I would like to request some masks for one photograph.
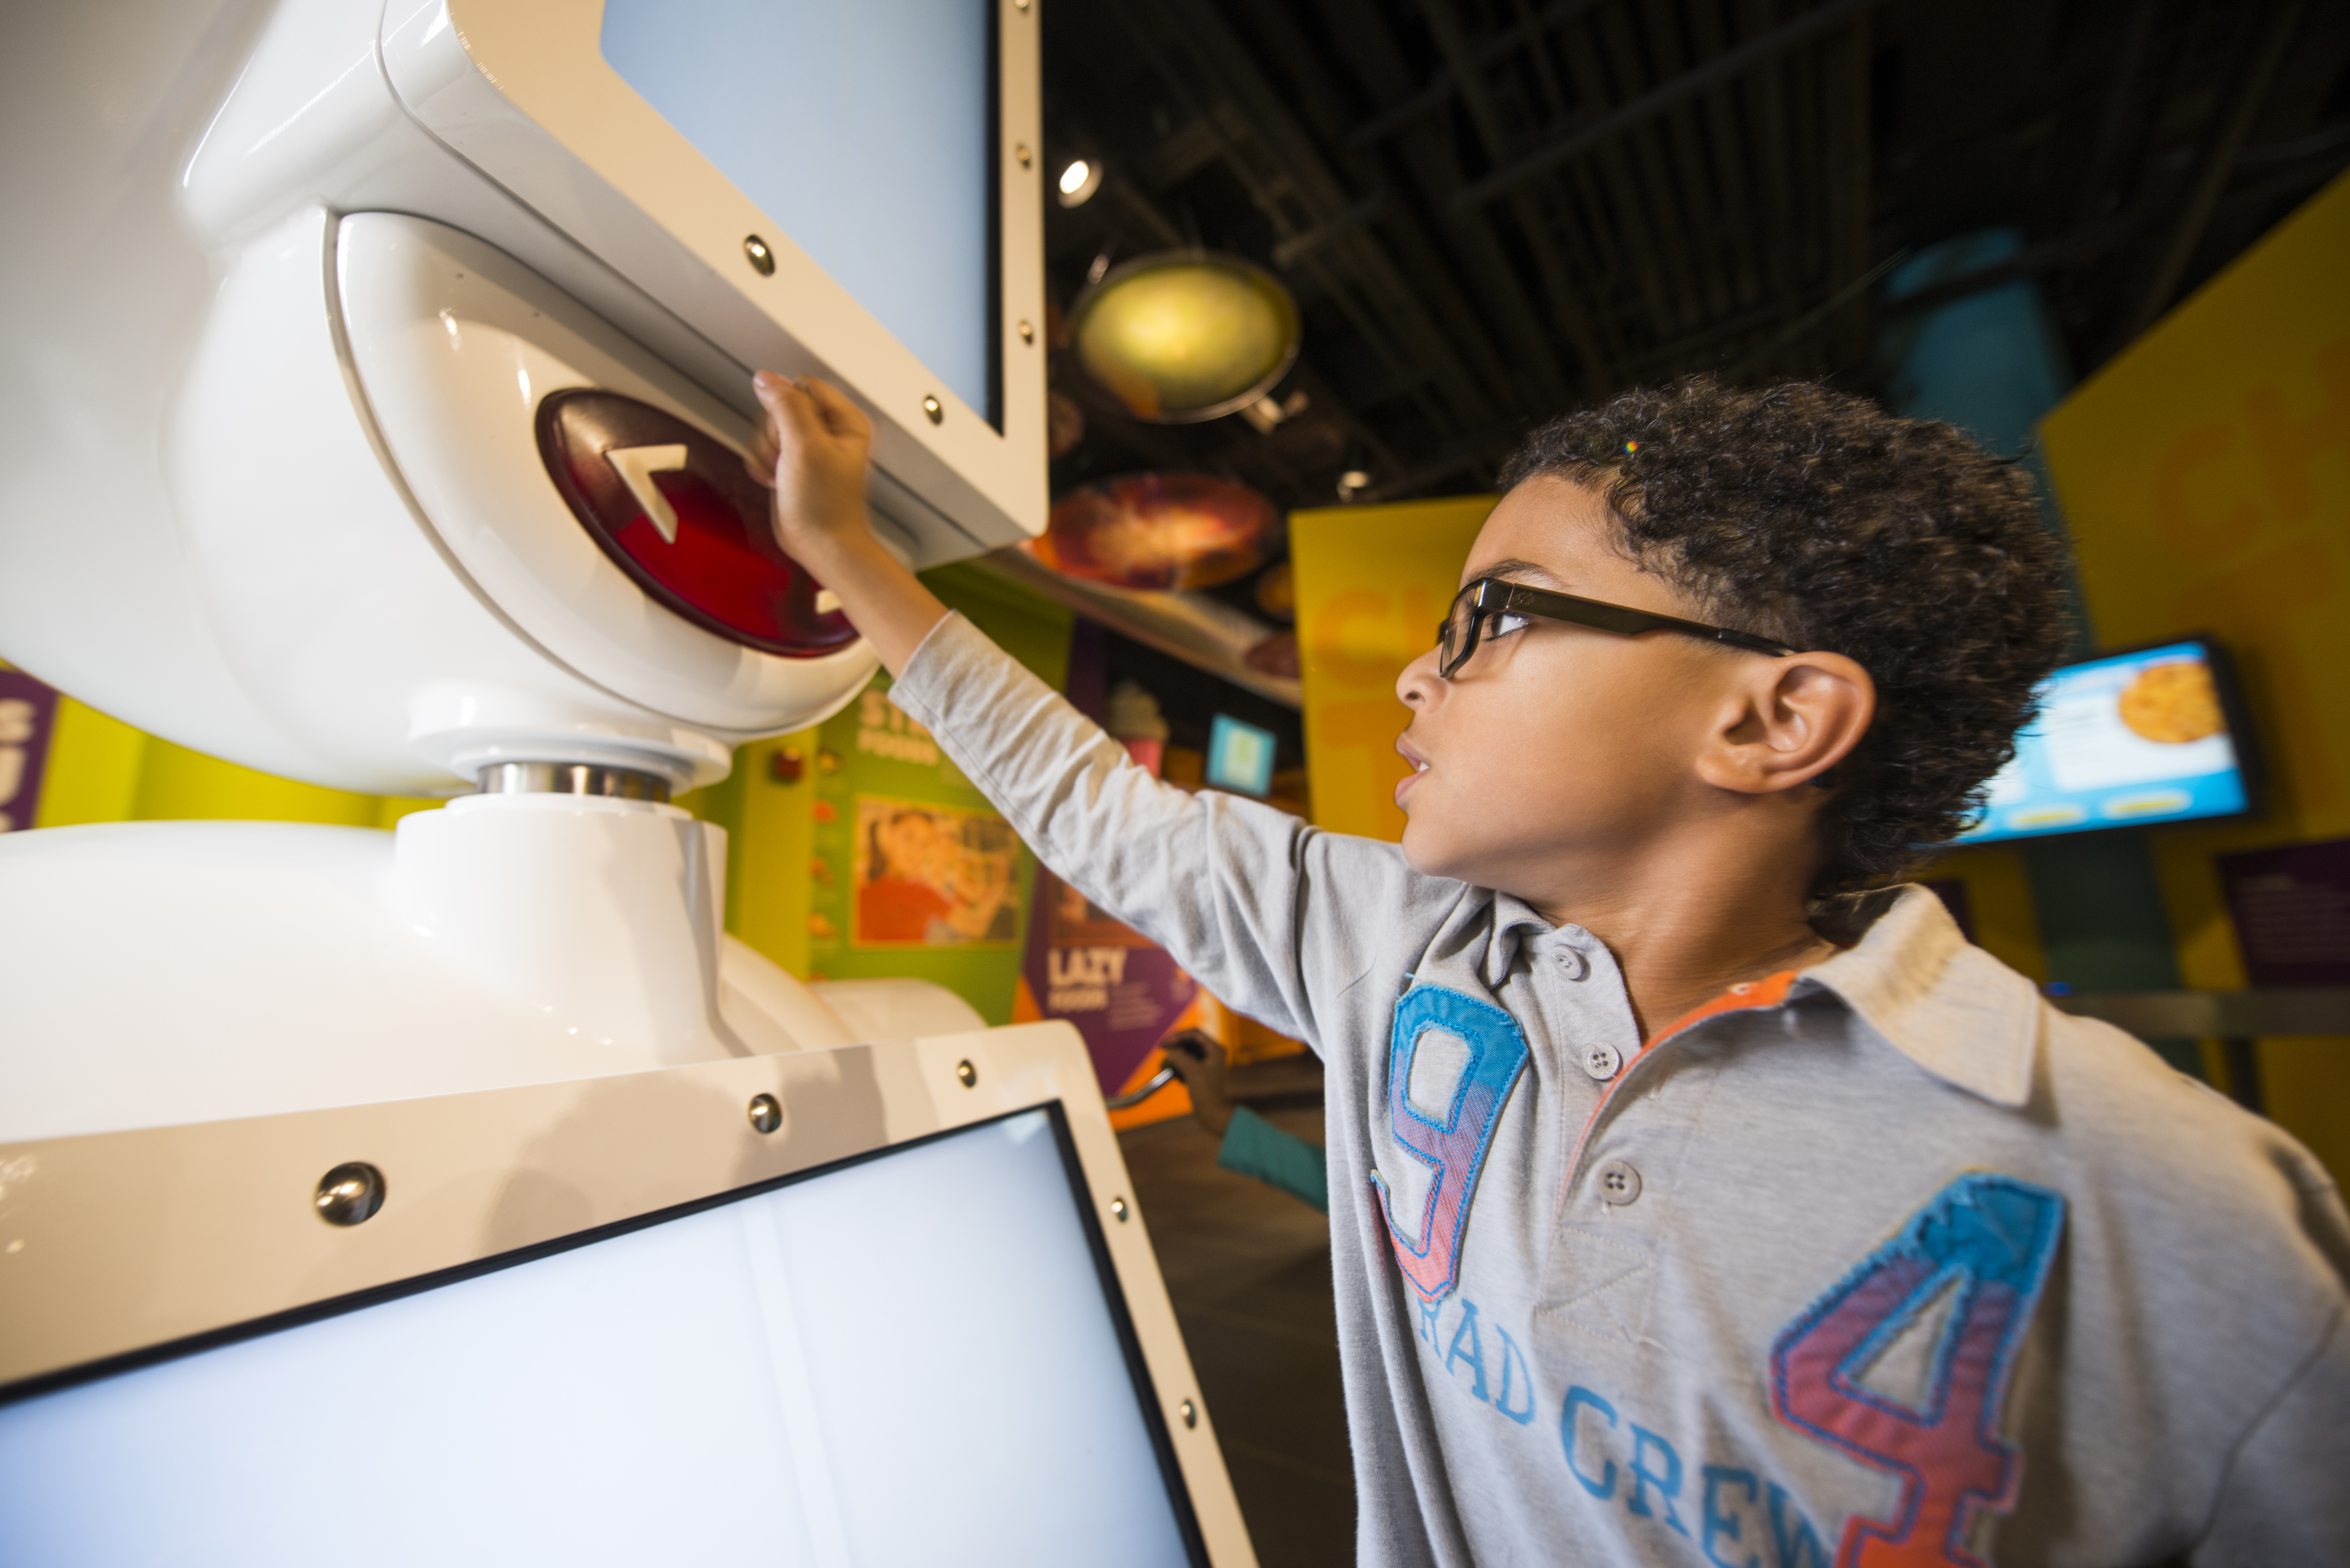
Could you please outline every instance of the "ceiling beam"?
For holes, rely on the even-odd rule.
[[[1565,131],[1467,185],[1451,198],[1456,209],[1467,211],[1489,202],[1694,96],[1726,82],[1849,21],[1855,16],[1887,0],[1829,0],[1817,9],[1667,81],[1577,129]]]

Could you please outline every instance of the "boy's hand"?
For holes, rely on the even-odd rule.
[[[821,559],[844,544],[859,543],[871,533],[864,501],[866,469],[872,431],[868,420],[839,391],[813,377],[794,380],[763,370],[754,378],[754,389],[765,411],[744,462],[753,477],[774,492],[773,517],[779,543],[797,560]]]
[[[773,524],[784,551],[837,595],[851,624],[863,635],[892,675],[898,675],[928,632],[947,614],[945,607],[874,535],[864,501],[871,424],[845,395],[814,377],[793,380],[763,369],[753,379],[764,415],[743,461],[753,477],[774,491]]]

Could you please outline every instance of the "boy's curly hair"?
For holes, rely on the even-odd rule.
[[[1824,901],[1892,881],[1926,847],[1950,840],[1981,807],[1984,784],[2013,755],[2015,733],[2034,712],[2034,688],[2056,665],[2068,641],[2065,549],[2040,518],[2030,476],[2016,463],[1991,456],[1948,423],[1894,418],[1868,400],[1806,381],[1742,389],[1698,375],[1661,389],[1634,390],[1536,429],[1502,470],[1503,489],[1545,474],[1604,486],[1630,558],[1677,585],[1720,624],[1855,659],[1876,680],[1879,706],[1867,735],[1834,774],[1834,798],[1823,815],[1826,850],[1811,894]]]

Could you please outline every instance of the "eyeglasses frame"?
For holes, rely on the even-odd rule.
[[[1666,630],[1775,657],[1788,657],[1798,651],[1789,645],[1756,635],[1539,588],[1495,577],[1482,577],[1467,584],[1453,599],[1439,627],[1440,677],[1449,680],[1475,653],[1485,620],[1492,615],[1511,614],[1583,626],[1628,637],[1652,630]],[[1462,599],[1476,595],[1463,647],[1448,660],[1442,653],[1445,632]]]

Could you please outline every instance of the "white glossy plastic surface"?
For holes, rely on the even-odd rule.
[[[394,833],[290,824],[154,822],[0,835],[0,995],[9,999],[0,1042],[0,1143],[638,1072],[676,1064],[847,1044],[859,1036],[803,983],[723,932],[723,833],[668,806],[526,794],[468,797],[451,808],[409,815]],[[970,1015],[959,999],[903,980],[858,999],[866,1035],[905,1038]]]
[[[393,391],[370,414],[343,339],[329,242],[338,213],[424,213],[510,256],[533,308],[562,296],[569,324],[719,431],[749,411],[748,368],[764,363],[838,376],[885,420],[874,501],[895,544],[927,565],[1043,525],[1042,352],[1007,338],[1008,432],[958,414],[935,430],[914,413],[932,378],[777,231],[774,286],[747,271],[730,202],[743,199],[594,57],[596,5],[556,0],[467,13],[347,0],[89,0],[0,8],[0,209],[14,216],[0,250],[0,655],[144,731],[271,773],[338,787],[396,794],[447,793],[484,762],[557,756],[650,767],[686,784],[717,777],[739,739],[806,722],[858,683],[844,661],[839,690],[783,719],[776,680],[686,649],[702,634],[647,604],[580,637],[538,604],[510,611],[423,517],[375,421],[400,431],[429,470],[432,409],[403,408]],[[617,185],[533,124],[466,49],[507,50],[505,84],[561,119],[589,100],[561,86],[566,49],[587,51],[596,87],[626,101],[589,139],[619,137],[628,177]],[[1024,259],[1007,260],[1002,331],[1042,310],[1034,180],[1005,183],[1004,224]],[[1002,0],[1001,93],[1016,129],[1034,122],[1035,16]],[[395,77],[432,99],[429,128],[393,88]],[[489,93],[489,119],[466,119],[474,92]]]
[[[473,581],[526,636],[593,682],[652,711],[734,734],[804,725],[844,704],[879,665],[862,640],[822,658],[795,659],[763,653],[713,635],[654,603],[600,548],[555,491],[538,447],[534,419],[546,396],[570,388],[604,388],[662,408],[741,449],[749,425],[506,255],[442,225],[380,213],[342,219],[335,263],[352,366],[395,466],[423,514]]]

